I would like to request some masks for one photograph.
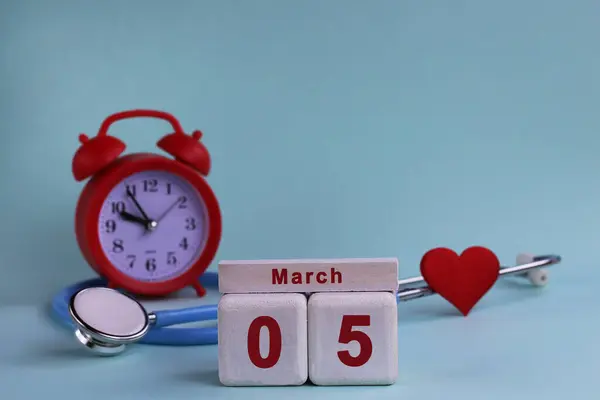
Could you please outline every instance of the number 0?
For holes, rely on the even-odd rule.
[[[256,367],[264,369],[271,368],[276,365],[280,358],[282,349],[282,335],[280,326],[274,318],[267,316],[260,316],[251,322],[248,332],[248,341],[247,343],[248,353],[250,360]],[[260,352],[260,338],[261,330],[264,326],[267,328],[269,336],[269,349],[267,357],[263,358]]]
[[[341,362],[347,366],[352,367],[359,367],[367,363],[372,356],[373,348],[372,341],[366,333],[361,331],[353,330],[353,328],[361,326],[363,327],[370,326],[370,315],[344,315],[342,321],[338,341],[342,344],[348,344],[353,341],[358,342],[360,349],[358,355],[352,356],[348,350],[338,351],[338,357]]]

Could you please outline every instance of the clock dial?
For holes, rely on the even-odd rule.
[[[102,205],[99,220],[99,235],[102,248],[110,262],[123,273],[140,281],[163,281],[175,278],[188,270],[200,256],[206,240],[207,230],[207,214],[205,205],[200,195],[188,182],[176,175],[161,171],[144,171],[130,176],[113,188]]]

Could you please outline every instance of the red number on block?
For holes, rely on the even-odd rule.
[[[353,341],[358,342],[360,349],[358,356],[352,356],[348,350],[338,351],[338,357],[342,363],[350,367],[359,367],[367,363],[372,356],[373,348],[372,341],[366,333],[361,331],[353,330],[354,327],[364,326],[370,326],[370,315],[344,315],[342,321],[338,342],[342,344],[348,344]]]
[[[267,316],[259,316],[250,325],[248,332],[248,339],[247,344],[249,359],[257,368],[267,369],[276,365],[280,358],[282,347],[282,335],[280,327],[278,323],[274,318]],[[260,340],[261,328],[267,327],[269,338],[269,349],[267,357],[262,357],[260,350]]]

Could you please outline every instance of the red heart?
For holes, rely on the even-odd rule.
[[[500,269],[500,264],[498,259],[492,251],[484,247],[474,246],[464,250],[460,256],[450,249],[446,248],[436,248],[429,251],[423,256],[420,265],[421,273],[424,279],[433,290],[452,304],[466,317],[472,309],[497,281]]]

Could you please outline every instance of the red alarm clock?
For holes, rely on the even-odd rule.
[[[76,238],[82,254],[93,269],[107,280],[109,287],[124,289],[134,294],[149,296],[164,296],[188,286],[194,287],[199,297],[207,293],[198,280],[215,257],[221,238],[222,228],[221,213],[215,194],[205,179],[210,169],[210,154],[200,141],[202,133],[195,130],[191,135],[185,134],[177,119],[165,112],[153,110],[130,110],[111,115],[104,120],[97,135],[90,139],[84,133],[79,136],[81,144],[72,161],[72,171],[76,182],[91,178],[83,189],[77,204],[75,219]],[[174,131],[158,141],[157,146],[174,158],[151,153],[135,153],[122,156],[126,146],[121,140],[108,134],[109,126],[118,121],[138,117],[158,118],[169,122]]]

